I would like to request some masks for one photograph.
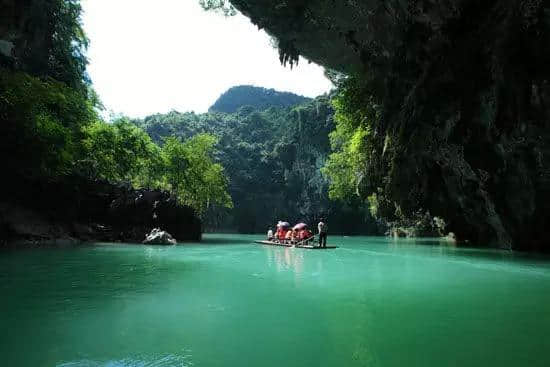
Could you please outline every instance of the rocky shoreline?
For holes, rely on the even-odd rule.
[[[8,187],[0,201],[0,245],[14,247],[37,246],[67,246],[90,242],[118,242],[141,243],[154,228],[160,228],[169,233],[179,242],[201,240],[202,223],[192,208],[178,204],[169,193],[155,190],[136,190],[127,185],[115,185],[105,181],[88,179],[74,175],[55,181],[13,180],[21,184],[16,187]]]

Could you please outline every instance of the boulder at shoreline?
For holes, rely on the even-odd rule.
[[[159,228],[154,228],[146,237],[144,241],[141,243],[145,244],[168,245],[173,245],[177,244],[177,242],[168,232],[164,231],[163,231]]]

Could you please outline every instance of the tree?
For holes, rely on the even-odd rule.
[[[204,213],[211,205],[217,205],[229,208],[233,206],[231,198],[227,192],[227,180],[220,164],[213,161],[213,154],[217,139],[209,134],[199,134],[184,142],[174,137],[167,138],[162,148],[162,152],[166,167],[165,171],[167,184],[182,203],[192,206],[200,213]]]
[[[81,141],[84,148],[84,159],[81,164],[87,166],[87,170],[104,179],[115,182],[120,181],[129,181],[136,187],[151,187],[160,186],[160,181],[155,175],[155,168],[160,162],[160,150],[146,133],[124,119],[111,124],[99,121],[84,128],[85,138]]]
[[[372,131],[379,117],[380,108],[369,93],[369,89],[356,79],[350,78],[343,82],[336,97],[332,101],[335,112],[336,129],[330,135],[330,139],[332,151],[322,171],[325,176],[330,179],[329,197],[335,200],[349,200],[354,198],[365,198],[361,193],[370,178],[365,168],[371,163],[369,154],[372,150]],[[366,197],[376,191],[370,187]],[[369,103],[360,103],[365,100]]]

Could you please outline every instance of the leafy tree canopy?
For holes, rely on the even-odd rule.
[[[79,143],[82,137],[81,128],[93,123],[98,118],[91,101],[75,90],[62,83],[50,78],[42,80],[32,77],[27,74],[0,68],[0,119],[2,123],[0,127],[4,140],[2,144],[2,156],[6,158],[8,171],[27,177],[36,177],[45,176],[58,177],[67,173],[73,169],[73,164],[81,152]]]

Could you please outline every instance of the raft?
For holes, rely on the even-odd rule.
[[[259,244],[272,246],[287,247],[293,247],[306,249],[319,250],[334,249],[338,248],[338,246],[328,245],[325,247],[320,247],[306,244],[302,245],[287,244],[275,242],[264,240],[256,240],[255,243]]]

